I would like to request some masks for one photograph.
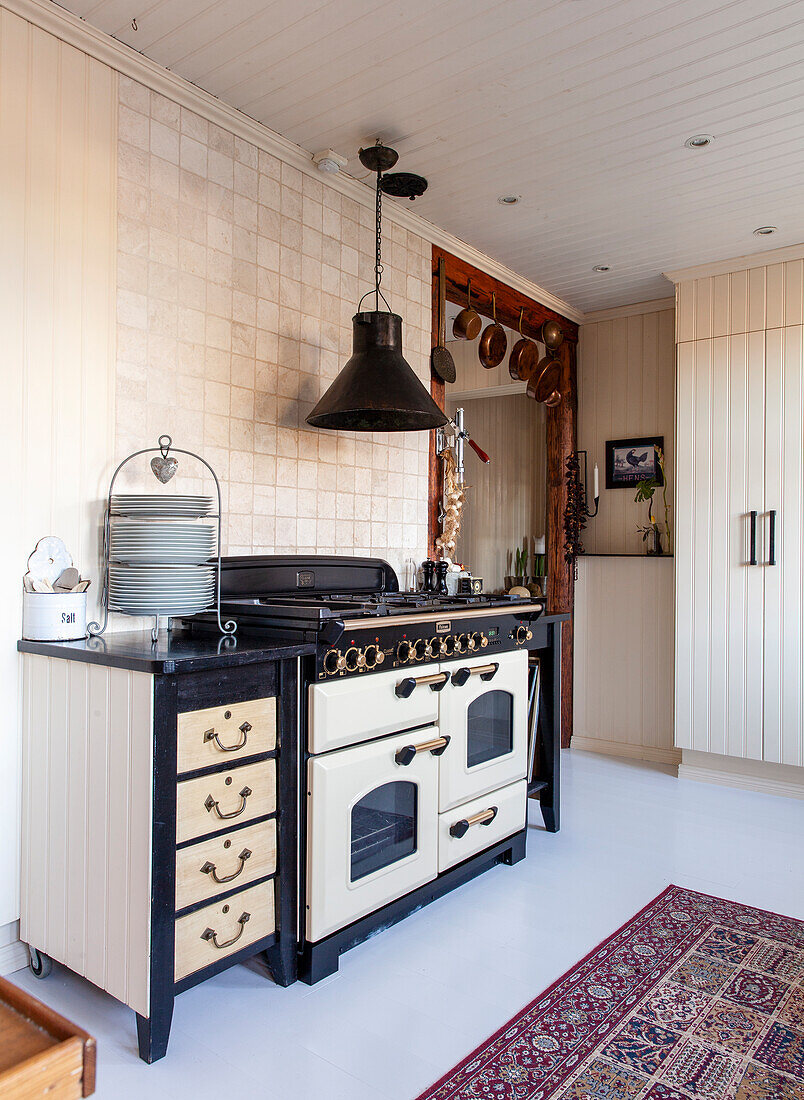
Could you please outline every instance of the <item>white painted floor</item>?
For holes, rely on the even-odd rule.
[[[654,767],[578,752],[564,752],[563,828],[557,836],[543,832],[538,806],[532,806],[528,858],[514,868],[500,866],[342,957],[340,973],[313,988],[299,983],[286,990],[271,985],[258,968],[236,967],[177,998],[168,1057],[150,1068],[137,1059],[134,1014],[60,967],[43,983],[21,970],[12,979],[97,1036],[99,1057],[97,1096],[103,1100],[192,1096],[194,1100],[274,1100],[411,1100],[671,882],[804,919],[804,802],[678,780]]]

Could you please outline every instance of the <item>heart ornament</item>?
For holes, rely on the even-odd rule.
[[[165,457],[160,455],[152,458],[150,463],[152,471],[159,481],[164,484],[168,482],[175,474],[178,468],[178,462],[176,458],[172,457]]]

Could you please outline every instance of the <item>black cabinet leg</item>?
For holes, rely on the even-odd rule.
[[[148,1017],[144,1017],[137,1013],[137,1026],[139,1055],[141,1059],[150,1064],[161,1059],[166,1055],[173,1013],[173,998],[171,997],[157,1006],[152,1006],[152,1014]]]
[[[280,937],[280,941],[264,952],[265,958],[275,983],[286,988],[297,980],[297,961],[295,947],[295,941]]]
[[[543,802],[541,804],[541,810],[546,830],[550,832],[559,832],[558,815],[557,809]]]

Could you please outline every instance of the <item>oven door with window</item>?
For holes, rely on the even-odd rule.
[[[438,870],[438,774],[445,743],[435,725],[310,758],[308,762],[307,902],[306,935],[313,943],[435,878]]]
[[[439,786],[440,812],[525,777],[527,768],[527,681],[528,653],[521,650],[490,656],[473,657],[442,665],[450,674],[451,680],[439,694],[439,722],[442,732],[452,738],[441,764]]]

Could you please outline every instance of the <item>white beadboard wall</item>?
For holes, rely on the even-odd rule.
[[[18,801],[20,664],[14,649],[21,625],[21,575],[37,538],[55,532],[65,539],[77,563],[96,581],[90,595],[97,596],[99,518],[113,451],[115,228],[117,77],[113,71],[0,7],[0,327],[3,333],[2,362],[6,466],[5,528],[0,546],[0,589],[4,610],[0,659],[0,683],[5,717],[0,735],[0,773],[6,778],[0,812],[0,926],[16,920],[19,914],[19,805]]]
[[[612,439],[660,435],[664,437],[670,513],[672,524],[675,399],[675,374],[674,311],[672,300],[657,303],[644,303],[643,312],[634,312],[634,306],[622,315],[613,310],[602,315],[590,314],[580,330],[578,381],[578,447],[588,451],[590,501],[592,471],[596,461],[600,470],[600,508],[597,516],[589,521],[581,539],[588,554],[644,553],[644,547],[637,526],[646,523],[647,506],[634,503],[634,489],[605,489],[605,442]],[[664,519],[661,499],[656,497],[658,519]]]
[[[146,1016],[149,1009],[152,781],[153,771],[153,677],[147,674],[27,654],[22,661],[25,684],[23,798],[23,837],[21,938]]]
[[[681,755],[673,744],[673,560],[668,558],[653,560],[644,556],[635,558],[617,557],[580,558],[575,609],[574,747],[667,764],[678,764]]]
[[[672,522],[675,402],[674,308],[672,298],[590,315],[581,328],[578,373],[578,447],[588,451],[590,490],[594,463],[600,466],[600,504],[598,516],[590,520],[582,538],[588,556],[580,557],[575,606],[576,669],[574,679],[575,731],[572,746],[674,765],[681,758],[673,743],[673,559],[647,557],[636,525],[645,522],[645,507],[633,503],[633,490],[605,488],[605,441],[632,436],[664,435],[671,526]],[[661,503],[657,504],[658,517],[663,518]]]

